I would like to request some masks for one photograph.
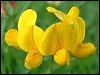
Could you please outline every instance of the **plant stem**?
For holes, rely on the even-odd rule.
[[[52,63],[53,56],[50,56],[50,73],[52,73],[52,67],[53,63],[52,65],[53,61]]]

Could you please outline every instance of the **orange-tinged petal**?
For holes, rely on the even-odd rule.
[[[33,51],[30,51],[27,55],[25,59],[25,64],[24,64],[27,69],[36,68],[40,66],[43,60],[43,56],[36,50],[31,50]]]
[[[54,59],[57,64],[62,65],[68,64],[68,66],[70,61],[70,57],[69,53],[65,50],[67,49],[59,49],[54,56]]]
[[[95,52],[96,52],[96,50],[95,46],[91,43],[82,43],[78,45],[75,50],[74,49],[73,55],[80,58],[86,57]]]
[[[33,34],[33,27],[35,26],[31,25],[27,25],[29,26],[26,26],[20,30],[17,38],[18,46],[19,44],[20,48],[27,52],[28,52],[35,49],[34,39]]]
[[[19,18],[18,25],[18,30],[22,29],[25,25],[35,25],[37,17],[37,13],[33,10],[32,9],[28,9],[24,11]]]
[[[18,31],[15,29],[10,29],[10,31],[9,29],[5,35],[5,39],[6,43],[10,46],[14,46],[15,48],[20,49],[18,45],[17,40]]]
[[[78,22],[79,30],[78,43],[81,43],[83,40],[85,36],[85,22],[81,17],[77,17],[76,20]]]
[[[75,6],[71,8],[68,13],[68,16],[74,19],[75,18],[79,16],[79,12],[80,12],[78,7]]]

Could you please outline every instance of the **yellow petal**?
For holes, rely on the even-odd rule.
[[[47,7],[47,10],[52,13],[53,13],[61,20],[65,20],[66,18],[66,14],[64,14],[64,13],[60,11],[55,9],[56,8],[51,7]]]
[[[39,53],[38,54],[37,50],[34,50],[30,51],[27,55],[25,59],[25,64],[24,64],[27,69],[36,68],[40,66],[43,60],[43,56]]]
[[[78,23],[79,29],[79,34],[78,39],[78,43],[81,43],[83,40],[85,36],[85,22],[81,17],[77,17],[76,19]]]
[[[10,46],[13,46],[17,48],[18,49],[20,49],[17,43],[17,39],[18,31],[15,29],[10,29],[10,31],[9,29],[5,35],[5,39],[6,43]]]
[[[67,50],[71,50],[75,49],[76,45],[77,45],[78,35],[78,30],[79,30],[78,26],[76,22],[74,24],[70,25],[63,22],[64,23],[62,23],[58,25],[57,26],[57,30],[59,38],[59,47],[61,48],[65,48]]]
[[[42,53],[40,54],[46,55],[50,55],[54,54],[57,48],[58,40],[57,42],[58,39],[56,27],[56,24],[51,25],[49,28],[48,27],[44,34],[42,41],[42,43],[41,47],[42,49],[38,50]]]
[[[37,17],[37,15],[35,11],[31,9],[28,9],[24,11],[19,18],[18,25],[18,30],[19,30],[25,26],[26,25],[35,25]]]
[[[39,49],[40,49],[41,42],[44,32],[40,27],[36,26],[34,26],[33,31],[34,40],[36,48]]]
[[[74,53],[73,51],[74,56],[81,58],[86,57],[95,52],[96,50],[95,46],[91,43],[82,43],[78,45],[74,51]]]
[[[51,7],[47,7],[47,10],[50,12],[55,14],[58,18],[64,22],[71,24],[73,24],[73,20],[68,16],[64,13],[60,11],[55,9],[56,8]]]
[[[34,50],[35,47],[33,33],[33,27],[35,26],[31,25],[27,25],[29,26],[26,26],[20,30],[17,38],[18,45],[19,45],[22,50],[23,48],[23,50],[28,52],[32,50]]]
[[[40,51],[43,55],[50,55],[55,54],[56,50],[58,50],[60,48],[65,48],[67,50],[71,50],[75,49],[76,45],[77,45],[78,33],[78,25],[75,23],[71,25],[64,23],[57,23],[52,25],[45,31],[42,41],[42,46],[41,44],[42,48],[41,46],[42,50],[41,48]],[[74,25],[75,24],[77,25]]]
[[[71,8],[68,13],[68,16],[74,19],[75,18],[79,16],[79,12],[80,12],[78,7],[75,6]]]
[[[59,49],[54,56],[54,59],[57,64],[62,65],[68,64],[68,66],[70,61],[70,57],[69,53],[65,50],[67,49]]]

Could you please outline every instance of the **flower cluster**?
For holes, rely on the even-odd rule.
[[[17,48],[17,49],[21,49],[27,52],[29,52],[28,53],[25,59],[25,67],[29,69],[38,67],[42,63],[43,59],[44,56],[51,55],[54,57],[54,61],[58,64],[61,65],[65,65],[65,64],[69,65],[70,63],[70,56],[73,55],[74,57],[81,58],[88,56],[96,51],[96,50],[95,46],[91,43],[82,43],[83,40],[85,36],[85,21],[80,17],[79,16],[79,8],[75,6],[69,10],[68,14],[62,12],[52,7],[47,7],[48,12],[53,13],[58,17],[61,21],[58,23],[53,24],[44,31],[39,27],[36,24],[37,15],[36,11],[32,10],[33,9],[28,9],[23,12],[19,18],[18,25],[18,30],[14,29],[9,29],[5,35],[5,39],[6,43],[10,46],[13,46]]]

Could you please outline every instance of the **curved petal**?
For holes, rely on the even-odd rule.
[[[59,19],[64,20],[65,20],[66,16],[66,14],[64,14],[64,13],[60,11],[55,9],[56,8],[51,7],[47,7],[47,10],[50,12],[55,14]]]
[[[51,55],[55,53],[57,48],[58,43],[57,39],[58,40],[57,32],[56,28],[56,24],[51,25],[49,28],[48,27],[44,34],[43,39],[42,37],[42,42],[41,49],[39,51],[42,53],[40,54],[47,55]]]
[[[37,19],[37,15],[35,11],[31,9],[28,9],[24,11],[19,18],[18,25],[18,30],[19,30],[25,26],[26,25],[35,25],[36,19]]]
[[[17,39],[18,31],[15,29],[10,29],[10,31],[9,29],[5,35],[5,39],[6,43],[10,46],[13,46],[17,48],[18,49],[20,49],[17,43]]]
[[[34,26],[33,31],[34,40],[36,48],[39,49],[40,49],[41,42],[44,32],[40,27],[36,26]]]
[[[25,64],[24,64],[27,69],[36,68],[40,66],[43,60],[43,56],[39,53],[38,54],[37,50],[34,50],[30,51],[27,55],[25,59]]]
[[[76,19],[78,23],[79,28],[79,32],[78,43],[81,43],[83,40],[85,36],[85,22],[81,17],[77,17]]]
[[[34,39],[33,34],[33,27],[35,26],[31,25],[27,25],[29,26],[26,26],[20,30],[17,38],[18,45],[19,45],[22,50],[23,48],[23,50],[28,52],[35,49]]]
[[[80,58],[86,57],[95,52],[96,50],[95,46],[91,43],[82,43],[80,44],[76,47],[76,48],[73,53],[74,56]]]
[[[69,53],[65,50],[67,49],[59,49],[54,56],[54,59],[57,64],[62,65],[68,64],[68,66],[70,61],[70,57]]]
[[[47,10],[50,12],[55,14],[58,18],[64,22],[71,24],[73,24],[73,20],[68,16],[64,13],[60,11],[55,9],[56,8],[51,7],[47,7]]]
[[[80,12],[78,7],[75,6],[71,8],[68,13],[68,16],[72,18],[75,18],[79,16],[79,12]]]

